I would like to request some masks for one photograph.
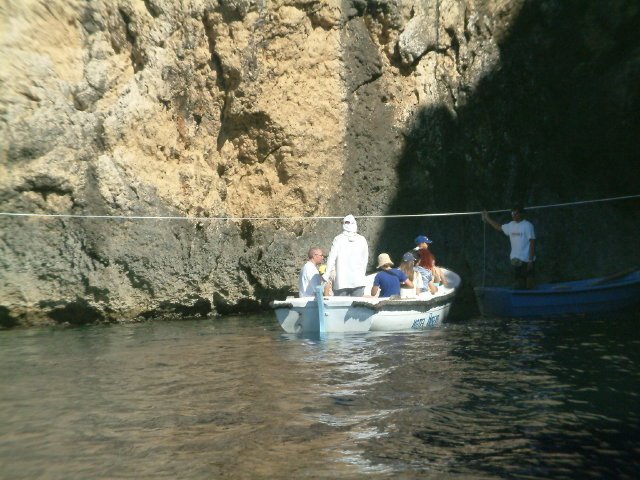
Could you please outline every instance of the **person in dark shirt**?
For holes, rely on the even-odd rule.
[[[409,288],[413,288],[413,283],[402,271],[395,269],[389,255],[385,253],[381,253],[378,257],[378,267],[381,271],[375,276],[371,293],[374,297],[380,290],[380,297],[390,297],[396,295],[400,296],[400,286],[403,285]]]

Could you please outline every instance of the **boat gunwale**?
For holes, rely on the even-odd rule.
[[[575,281],[544,284],[539,285],[538,287],[530,290],[524,289],[513,289],[506,287],[491,286],[487,287],[478,286],[473,288],[477,293],[488,292],[507,292],[512,295],[526,296],[553,295],[569,295],[579,293],[613,289],[640,284],[640,276],[637,278],[628,278],[640,273],[640,270],[635,270],[622,277],[603,284],[593,284],[589,285],[589,282],[596,282],[606,277]],[[565,288],[557,288],[562,285]]]
[[[390,307],[413,307],[417,306],[422,307],[428,306],[430,308],[442,305],[450,302],[455,295],[455,290],[453,290],[441,296],[438,296],[423,300],[419,299],[387,299],[374,303],[363,301],[354,301],[352,306],[369,308],[376,311],[381,311],[389,308]]]

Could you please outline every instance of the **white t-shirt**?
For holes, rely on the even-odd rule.
[[[520,222],[512,221],[501,226],[502,230],[510,239],[511,247],[510,260],[515,258],[526,263],[529,261],[529,250],[530,240],[535,240],[535,234],[533,225],[528,220],[521,220]]]
[[[299,281],[299,297],[310,296],[315,296],[315,288],[321,284],[321,277],[315,264],[311,261],[307,261],[300,272]]]
[[[335,236],[327,261],[327,267],[324,279],[328,280],[333,270],[337,273],[333,285],[333,290],[362,287],[366,284],[365,280],[368,257],[368,245],[366,240],[362,235],[355,233],[343,233]]]

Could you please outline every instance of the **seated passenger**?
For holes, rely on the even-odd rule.
[[[415,270],[416,257],[412,252],[408,252],[403,255],[401,263],[398,268],[401,271],[412,281],[416,295],[420,293],[423,287],[421,274]]]
[[[417,294],[427,291],[433,294],[437,293],[437,288],[433,282],[433,277],[430,271],[425,271],[425,276],[430,279],[427,284],[423,284],[423,276],[420,270],[425,270],[425,269],[416,265],[416,263],[420,257],[417,251],[408,252],[403,255],[402,262],[398,268],[406,274],[412,280]]]
[[[382,270],[375,276],[371,292],[374,297],[380,290],[380,297],[390,297],[395,295],[400,296],[400,286],[403,285],[413,289],[413,284],[409,278],[400,270],[392,268],[393,264],[388,254],[382,252],[378,257],[378,269]]]
[[[430,271],[433,278],[434,285],[437,287],[439,285],[447,286],[446,278],[440,268],[436,266],[435,258],[429,249],[429,244],[433,242],[428,237],[421,235],[415,238],[415,242],[417,246],[416,249],[420,256],[418,266],[422,268]],[[428,284],[427,279],[428,273],[420,270],[423,276],[423,283]]]

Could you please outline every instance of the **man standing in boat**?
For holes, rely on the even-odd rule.
[[[486,210],[482,211],[482,218],[484,222],[489,224],[495,229],[502,232],[510,238],[511,248],[510,258],[513,269],[517,289],[529,289],[533,288],[534,263],[535,259],[535,233],[533,225],[528,221],[524,219],[524,209],[521,205],[517,205],[512,208],[511,214],[512,216],[512,221],[508,223],[501,225],[491,218]]]
[[[324,259],[324,255],[322,251],[319,247],[311,247],[308,252],[308,260],[303,267],[300,273],[299,280],[299,297],[311,296],[315,296],[315,288],[323,283],[319,271],[319,266]]]
[[[323,279],[328,282],[335,272],[332,288],[335,296],[364,296],[366,269],[368,261],[368,245],[366,239],[361,235],[357,233],[357,224],[353,215],[347,215],[343,220],[343,232],[335,237],[327,260],[326,269]]]

